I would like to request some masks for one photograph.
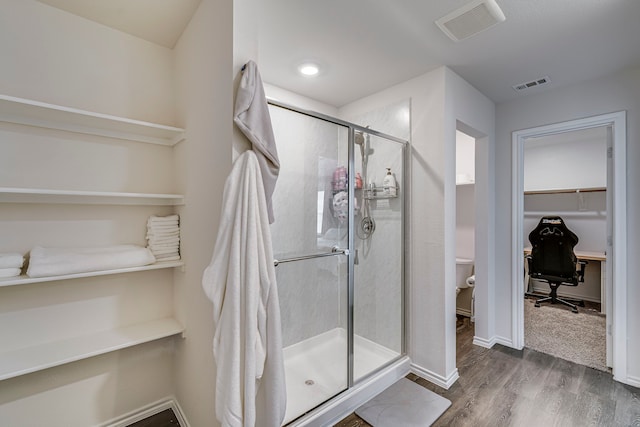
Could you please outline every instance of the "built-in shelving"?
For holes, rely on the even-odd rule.
[[[5,203],[46,203],[69,204],[99,204],[122,205],[150,205],[169,206],[184,205],[184,196],[179,194],[164,194],[140,193],[85,191],[63,190],[24,188],[16,188],[0,187],[0,202]]]
[[[184,328],[174,319],[165,318],[122,327],[111,330],[97,332],[89,335],[49,342],[29,347],[5,351],[0,351],[0,380],[7,379],[99,355],[182,333]]]
[[[65,280],[99,276],[127,273],[178,267],[184,267],[184,261],[168,261],[142,266],[98,271],[55,276],[37,277],[33,278],[26,275],[16,276],[18,277],[4,278],[0,279],[0,287],[30,284],[44,282]]]
[[[163,125],[87,111],[4,95],[0,95],[0,121],[38,127],[113,138],[148,143],[173,146],[184,139],[184,129]]]

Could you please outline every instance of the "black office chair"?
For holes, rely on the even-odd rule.
[[[527,257],[530,277],[536,279],[548,282],[551,288],[550,296],[536,300],[535,306],[539,307],[542,302],[560,303],[570,307],[574,313],[578,312],[576,304],[584,307],[584,301],[558,298],[557,290],[560,285],[577,286],[579,282],[584,282],[584,277],[586,261],[578,261],[573,249],[579,240],[577,236],[567,228],[562,218],[557,216],[542,217],[537,227],[529,235],[529,240],[532,245],[531,255]],[[577,271],[577,264],[581,266]]]

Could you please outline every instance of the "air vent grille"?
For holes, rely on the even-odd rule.
[[[470,3],[458,9],[435,21],[439,28],[450,38],[456,42],[470,37],[493,26],[505,20],[504,14],[494,0],[475,0]]]
[[[550,82],[550,78],[547,76],[545,76],[534,80],[522,83],[515,85],[512,86],[514,90],[518,91],[522,91],[527,90],[544,85],[548,84]]]

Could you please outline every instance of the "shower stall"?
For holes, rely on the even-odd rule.
[[[281,165],[280,174],[273,200],[276,221],[271,228],[281,312],[287,394],[286,424],[322,405],[343,395],[404,356],[404,209],[406,191],[405,160],[408,145],[406,140],[327,116],[299,109],[274,101],[268,102]],[[387,177],[387,167],[395,182]]]

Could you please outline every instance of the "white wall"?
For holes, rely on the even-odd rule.
[[[36,2],[2,0],[0,19],[0,93],[115,115],[174,125],[173,55],[169,50]],[[3,425],[85,426],[98,424],[173,394],[174,384],[172,373],[174,346],[172,339],[165,339],[18,377],[0,382],[0,417]],[[61,338],[76,336],[173,314],[173,271],[165,270],[0,288],[0,338],[3,350]],[[3,123],[0,129],[0,186],[8,186],[90,190],[170,193],[176,190],[171,148],[33,128]],[[150,214],[167,214],[170,208],[108,206],[4,204],[0,212],[0,252],[17,251],[24,253],[37,244],[49,246],[94,246],[126,243],[144,245],[146,219]]]
[[[559,189],[577,189],[607,187],[606,155],[607,143],[607,130],[605,126],[536,138],[527,139],[524,145],[524,190],[529,191]]]
[[[475,179],[475,138],[472,137],[458,130],[456,132],[456,184],[474,183]]]
[[[635,273],[633,261],[640,255],[640,241],[634,237],[640,235],[640,195],[632,184],[640,181],[640,170],[635,166],[640,160],[640,145],[636,143],[640,137],[640,69],[632,67],[617,73],[591,81],[518,99],[498,105],[496,126],[497,130],[496,169],[496,223],[509,224],[508,229],[512,229],[511,218],[511,183],[514,178],[511,174],[512,150],[511,133],[517,130],[623,110],[627,111],[627,177],[630,184],[627,189],[627,231],[628,239],[627,254],[630,263],[626,270],[629,277],[634,277]],[[511,340],[511,302],[513,285],[511,281],[511,264],[496,264],[496,335]],[[628,314],[628,376],[640,381],[640,360],[636,356],[640,351],[640,336],[632,331],[640,329],[640,313],[636,308],[640,302],[640,287],[628,286],[627,310]],[[496,259],[512,259],[511,233],[501,233],[496,236]]]
[[[232,107],[233,103],[232,32],[232,3],[212,0],[203,0],[175,48],[179,122],[187,129],[187,139],[176,147],[179,188],[186,195],[185,205],[180,211],[182,222],[182,253],[187,266],[185,273],[175,272],[175,292],[177,316],[186,328],[188,336],[178,344],[175,365],[176,396],[191,425],[195,427],[218,425],[215,416],[215,365],[212,352],[213,333],[212,306],[201,287],[202,273],[211,260],[219,222],[224,183],[231,167],[232,155]]]

